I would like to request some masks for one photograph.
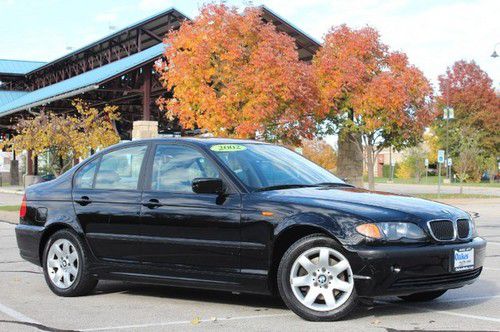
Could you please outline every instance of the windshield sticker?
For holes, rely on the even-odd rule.
[[[244,145],[234,144],[218,144],[210,147],[210,150],[217,152],[232,152],[243,151],[247,149]]]

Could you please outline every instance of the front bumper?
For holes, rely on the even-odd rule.
[[[351,263],[358,295],[368,297],[390,295],[405,295],[420,292],[457,288],[474,282],[481,272],[485,255],[486,241],[479,236],[465,243],[430,244],[391,246],[356,246],[348,247],[348,257]],[[453,272],[453,264],[454,250],[474,248],[474,269],[458,272]]]
[[[43,233],[44,227],[40,226],[18,224],[15,229],[18,247],[20,252],[20,256],[24,259],[30,262],[40,266],[41,265],[40,252],[40,243]]]

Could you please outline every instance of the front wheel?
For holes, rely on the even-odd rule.
[[[400,296],[398,297],[402,299],[409,302],[424,302],[433,300],[443,295],[447,290],[439,290],[437,291],[432,291],[426,292],[416,293],[409,295],[404,296]]]
[[[84,295],[92,291],[98,283],[97,279],[90,275],[87,268],[88,260],[88,254],[85,248],[85,245],[76,234],[68,230],[60,230],[53,234],[45,246],[43,264],[45,279],[50,289],[56,294],[60,296],[75,296]]]
[[[355,308],[357,301],[353,275],[350,264],[346,257],[342,254],[340,246],[332,239],[320,234],[313,234],[299,240],[288,249],[281,260],[277,275],[279,292],[286,305],[299,316],[309,321],[332,321],[337,320],[347,315]]]

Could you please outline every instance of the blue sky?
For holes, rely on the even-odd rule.
[[[475,60],[493,78],[496,88],[500,90],[500,58],[494,59],[490,57],[496,43],[500,42],[500,0],[488,0],[451,1],[445,0],[372,0],[275,0],[271,1],[252,1],[255,5],[264,4],[281,16],[320,41],[331,26],[346,23],[351,26],[360,27],[368,24],[378,29],[383,39],[392,49],[405,51],[409,56],[410,61],[422,69],[429,79],[435,84],[437,76],[445,71],[447,66],[459,59]],[[83,46],[112,32],[110,26],[119,29],[169,7],[174,7],[190,17],[195,17],[203,1],[147,0],[0,0],[0,58],[49,61],[63,55],[73,49]],[[249,1],[226,1],[239,5]],[[500,43],[497,50],[500,55]]]

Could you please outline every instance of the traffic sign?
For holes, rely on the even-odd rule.
[[[444,162],[445,156],[444,158],[445,151],[443,150],[438,150],[438,163],[443,164],[441,163],[445,163]]]
[[[450,168],[452,165],[452,158],[448,158],[447,164]]]
[[[444,110],[444,119],[454,119],[454,109],[451,107],[445,107]]]
[[[428,167],[429,165],[429,159],[426,158],[424,161],[425,167]]]

